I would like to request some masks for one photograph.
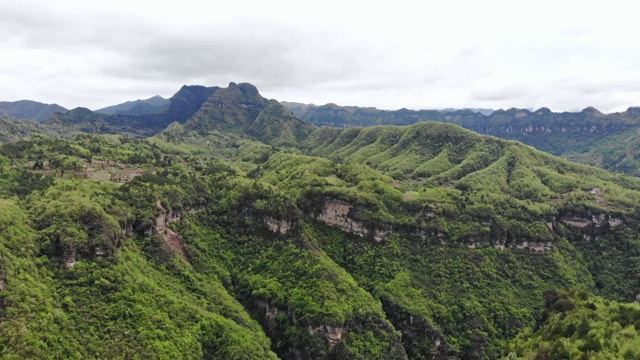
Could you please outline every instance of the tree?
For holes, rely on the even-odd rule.
[[[57,155],[49,161],[49,166],[52,168],[57,169],[61,171],[61,176],[64,176],[64,171],[79,171],[83,169],[83,165],[81,161],[76,157],[59,154]]]

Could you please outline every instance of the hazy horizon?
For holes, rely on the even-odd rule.
[[[578,111],[591,105],[606,114],[640,104],[640,50],[632,46],[640,27],[627,3],[618,0],[604,6],[574,1],[555,3],[548,1],[517,3],[502,1],[419,4],[403,1],[380,5],[363,2],[321,2],[313,3],[244,1],[231,4],[216,4],[187,0],[178,5],[139,1],[114,1],[104,4],[63,1],[57,2],[9,0],[0,4],[0,27],[5,35],[0,40],[0,101],[28,99],[72,108],[80,106],[94,109],[155,95],[169,97],[184,84],[227,86],[230,81],[254,83],[265,97],[286,101],[320,104],[330,103],[386,109],[501,108],[549,108],[554,111]]]

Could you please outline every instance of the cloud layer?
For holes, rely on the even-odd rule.
[[[186,0],[169,3],[117,0],[102,4],[74,1],[8,1],[0,2],[0,100],[30,99],[72,107],[81,106],[96,108],[157,94],[170,97],[182,84],[226,85],[229,81],[254,83],[266,97],[292,101],[373,106],[382,108],[513,107],[549,107],[554,110],[576,110],[592,105],[607,113],[640,104],[640,52],[634,35],[640,33],[632,1],[611,1],[597,6],[577,1],[552,2],[468,1],[434,2],[397,1],[381,4],[355,1],[291,2],[238,1],[231,4]]]

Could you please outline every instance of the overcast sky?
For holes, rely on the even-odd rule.
[[[254,83],[265,97],[306,103],[372,106],[388,109],[405,107],[415,109],[461,107],[505,108],[514,107],[537,108],[545,106],[555,110],[578,110],[591,105],[607,113],[640,105],[640,22],[634,1],[398,1],[230,1],[62,1],[1,0],[0,5],[0,101],[27,99],[59,104],[68,108],[83,106],[93,109],[159,94],[168,98],[184,84],[225,85],[232,81]]]

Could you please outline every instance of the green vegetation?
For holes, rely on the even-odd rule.
[[[360,126],[368,127],[382,125],[408,125],[425,121],[436,121],[446,123],[452,123],[477,132],[512,140],[517,140],[561,157],[601,167],[611,171],[622,172],[638,177],[640,146],[639,148],[640,113],[637,108],[630,108],[625,112],[609,114],[603,114],[591,107],[575,113],[555,113],[545,108],[533,112],[523,109],[498,110],[488,115],[468,110],[448,111],[422,110],[416,111],[404,109],[393,111],[380,110],[373,108],[346,107],[333,104],[318,106],[289,103],[285,103],[295,114],[298,118],[319,126],[328,126],[338,128]]]
[[[263,99],[250,84],[231,85],[226,89],[188,88],[168,106],[181,99],[205,98],[189,120],[170,122],[166,129],[152,138],[139,139],[126,135],[75,134],[65,139],[36,134],[0,145],[0,350],[6,358],[402,359],[567,358],[637,358],[637,306],[629,304],[640,294],[640,251],[640,179],[562,160],[519,143],[480,135],[451,124],[434,123],[347,129],[315,128],[296,119],[277,102]]]
[[[600,167],[613,171],[626,173],[637,177],[640,176],[640,128],[633,128],[618,135],[612,136],[599,142],[587,152],[581,153],[569,153],[562,155],[571,160],[581,162]]]
[[[248,135],[267,144],[277,146],[293,146],[306,137],[314,129],[313,125],[301,121],[294,117],[291,112],[275,100],[268,100],[262,97],[253,85],[244,83],[238,85],[231,83],[228,88],[218,90],[207,100],[193,117],[184,124],[186,129],[195,131],[202,136],[215,132],[230,133],[240,137]]]
[[[535,329],[528,328],[513,341],[510,347],[511,352],[506,359],[640,359],[640,335],[637,331],[640,327],[640,305],[619,303],[590,296],[585,292],[551,291],[545,294],[546,304],[542,317],[544,321]]]
[[[38,134],[46,134],[50,136],[54,136],[59,137],[65,134],[66,129],[63,129],[59,127],[51,126],[47,126],[28,120],[14,120],[0,116],[0,142],[7,142],[16,141],[22,138]]]

